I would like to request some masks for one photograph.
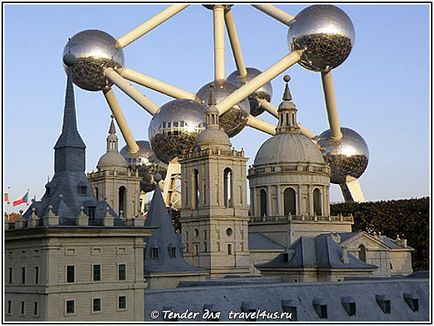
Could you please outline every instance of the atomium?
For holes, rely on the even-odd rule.
[[[264,109],[260,105],[260,100],[265,100],[269,102],[271,101],[272,93],[272,87],[270,81],[253,93],[248,97],[250,105],[250,114],[253,116],[257,116],[263,113]],[[255,68],[247,67],[247,76],[243,77],[240,77],[238,70],[235,71],[228,76],[227,81],[228,81],[239,87],[247,83],[255,77],[262,73],[261,71]]]
[[[235,105],[226,112],[220,116],[219,121],[220,121],[220,125],[228,135],[230,137],[237,135],[245,127],[250,111],[249,100],[245,99]],[[229,95],[238,88],[232,83],[226,80],[218,83],[217,82],[214,90],[217,103]],[[207,104],[210,93],[210,82],[201,88],[197,93],[197,97],[204,103]]]
[[[288,39],[289,47],[292,51],[299,50],[305,50],[299,63],[304,67],[310,70],[325,72],[335,68],[344,62],[350,53],[354,45],[355,35],[353,24],[347,14],[337,7],[330,5],[313,5],[302,10],[290,23],[288,34]]]
[[[151,121],[149,126],[148,133],[152,149],[157,158],[166,163],[174,158],[187,153],[193,148],[196,137],[204,128],[205,114],[206,110],[204,106],[191,100],[183,99],[177,99],[164,104],[154,116]]]
[[[324,158],[331,168],[331,173],[330,182],[337,184],[345,184],[347,177],[352,177],[356,179],[360,177],[366,169],[369,161],[369,152],[367,144],[359,134],[353,130],[348,128],[341,128],[342,138],[336,141],[332,139],[330,130],[326,130],[318,136],[318,144],[323,154]]]
[[[75,63],[70,67],[72,75],[73,81],[76,85],[83,89],[91,91],[98,91],[103,89],[107,86],[111,85],[104,75],[104,70],[108,68],[118,68],[124,66],[124,55],[122,49],[115,48],[116,39],[104,32],[99,30],[85,30],[73,36],[64,47],[63,56],[65,58],[71,57],[71,53],[75,58]],[[64,64],[65,71],[67,66]]]

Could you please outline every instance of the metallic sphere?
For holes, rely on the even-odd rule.
[[[120,153],[126,160],[128,164],[129,168],[138,169],[139,175],[142,179],[140,183],[141,190],[145,192],[149,192],[154,190],[155,185],[152,181],[152,176],[158,173],[164,177],[167,172],[167,165],[161,161],[157,159],[151,148],[149,142],[144,140],[140,140],[136,141],[139,147],[139,151],[133,154],[128,152],[128,146],[124,146],[121,150]]]
[[[367,144],[359,134],[351,129],[347,128],[340,128],[343,136],[340,140],[336,141],[331,139],[331,131],[327,130],[318,136],[318,144],[322,151],[325,161],[331,166],[331,182],[337,184],[345,183],[347,176],[355,178],[359,178],[367,168],[369,157],[369,152]]]
[[[191,100],[183,99],[177,99],[164,104],[154,116],[150,123],[148,131],[151,146],[157,158],[166,163],[174,158],[187,153],[193,148],[197,135],[204,129],[205,125],[204,126],[206,108],[202,105]]]
[[[219,117],[220,127],[222,127],[229,137],[232,137],[238,134],[245,126],[247,122],[248,117],[250,113],[250,108],[248,100],[244,99]],[[213,82],[217,85],[214,88],[214,93],[216,98],[217,104],[237,89],[238,87],[232,83],[225,80],[226,81],[220,82]],[[207,104],[210,92],[210,82],[201,88],[197,93],[197,97],[201,100],[203,104]]]
[[[71,54],[76,57],[76,61],[71,67],[73,82],[78,86],[86,90],[93,91],[100,91],[111,84],[104,76],[104,70],[108,68],[113,68],[115,69],[124,65],[124,55],[122,49],[115,48],[116,39],[104,32],[99,30],[85,30],[74,35],[65,46],[63,53],[64,60]],[[65,71],[68,66],[64,65]]]
[[[264,109],[260,106],[259,102],[264,99],[269,102],[271,101],[272,93],[272,87],[270,82],[269,82],[263,86],[250,95],[248,98],[250,105],[250,115],[257,116],[264,112]],[[228,76],[227,81],[232,83],[238,87],[240,87],[247,83],[255,77],[262,73],[260,70],[253,68],[246,68],[247,72],[247,76],[243,78],[240,77],[238,70],[235,71]]]
[[[288,38],[289,47],[292,51],[305,49],[299,64],[310,70],[325,72],[335,68],[344,62],[350,53],[355,41],[355,34],[353,25],[347,14],[339,8],[332,5],[312,5],[302,10],[291,22],[289,27]]]

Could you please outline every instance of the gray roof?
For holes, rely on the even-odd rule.
[[[151,236],[146,239],[146,245],[144,257],[144,269],[145,273],[160,272],[158,273],[185,272],[192,272],[190,273],[202,272],[202,270],[194,267],[187,263],[183,257],[181,237],[176,233],[172,223],[172,219],[166,206],[159,186],[156,185],[151,204],[145,224],[145,226],[152,227],[158,227],[153,232]],[[150,255],[153,248],[158,248],[158,257],[154,258]],[[170,248],[174,248],[176,254],[174,258],[170,256]]]
[[[330,234],[321,234],[321,235],[314,237],[303,236],[299,238],[289,246],[288,250],[278,256],[269,262],[255,266],[259,269],[264,269],[283,268],[287,269],[298,268],[311,268],[328,269],[332,268],[357,269],[377,269],[375,265],[368,264],[347,253],[348,257],[348,262],[344,262],[342,258],[343,254],[343,250],[332,238]],[[287,254],[291,255],[289,261],[285,261],[285,255]]]
[[[46,191],[40,201],[34,201],[29,208],[24,214],[24,218],[28,219],[32,213],[32,209],[36,207],[36,213],[40,219],[47,215],[49,205],[53,206],[53,211],[59,218],[60,225],[70,225],[75,224],[75,221],[80,213],[80,207],[83,206],[85,214],[89,214],[89,207],[95,207],[95,220],[99,220],[106,215],[106,208],[109,208],[109,213],[114,217],[116,226],[121,224],[120,218],[106,202],[96,200],[93,193],[92,188],[85,174],[85,145],[79,134],[77,129],[76,114],[72,81],[70,74],[68,73],[65,102],[62,132],[55,146],[55,173],[51,181],[46,184]],[[83,194],[81,192],[82,187],[86,188]]]
[[[249,233],[249,237],[248,239],[249,245],[249,249],[252,250],[282,250],[286,247],[272,240],[264,235],[260,233]]]

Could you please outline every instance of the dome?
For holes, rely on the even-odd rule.
[[[119,153],[115,151],[109,151],[102,155],[98,162],[97,167],[100,170],[119,170],[121,169],[126,170],[128,166],[127,162],[123,156]]]
[[[207,128],[199,134],[199,135],[196,139],[195,145],[198,146],[220,146],[231,147],[231,143],[228,136],[223,130],[219,129],[211,129]]]
[[[301,134],[295,133],[288,133],[284,134],[278,134],[264,142],[258,151],[255,158],[254,163],[255,166],[268,164],[285,163],[291,163],[306,162],[324,164],[325,162],[320,150],[313,142],[312,140]]]

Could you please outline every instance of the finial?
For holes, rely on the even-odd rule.
[[[213,82],[211,83],[210,84],[210,92],[208,101],[208,105],[211,106],[215,106],[217,104],[214,91],[215,85],[215,83]]]
[[[61,198],[63,198],[63,194],[59,194],[59,198],[63,199]]]
[[[68,38],[68,53],[63,56],[63,61],[65,65],[69,67],[74,65],[77,61],[77,58],[71,52],[71,38]]]
[[[291,79],[292,78],[288,75],[285,75],[283,78],[283,79],[285,82],[286,83],[284,92],[282,100],[283,99],[285,101],[290,101],[292,100],[292,96],[290,92],[288,84]]]
[[[116,134],[116,129],[114,123],[114,117],[115,116],[111,115],[111,121],[109,130],[109,134]]]

